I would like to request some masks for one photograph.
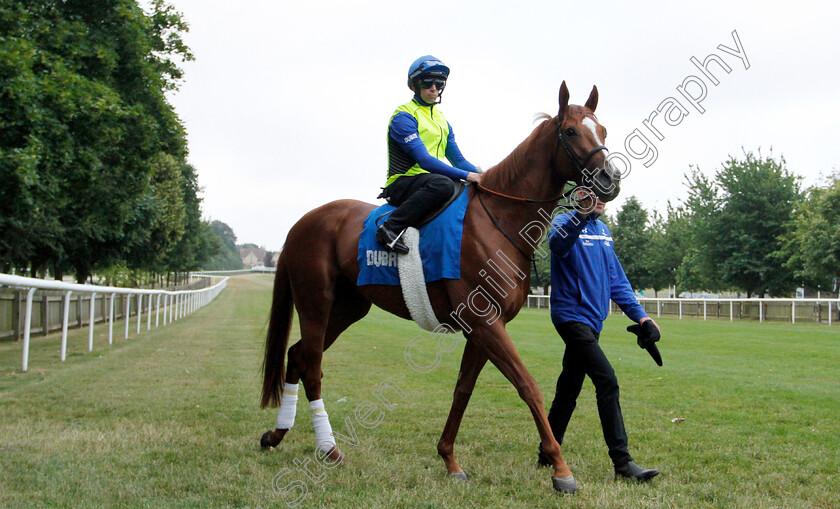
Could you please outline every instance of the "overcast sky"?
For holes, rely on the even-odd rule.
[[[840,35],[837,30],[838,8],[834,2],[669,2],[451,1],[430,3],[389,1],[169,0],[191,25],[185,38],[197,61],[184,64],[186,82],[169,98],[187,128],[191,162],[198,170],[205,218],[221,220],[232,227],[240,243],[251,242],[279,251],[291,226],[307,211],[334,199],[352,198],[375,203],[387,170],[386,125],[395,108],[412,97],[405,83],[409,65],[418,55],[434,54],[452,69],[442,105],[466,159],[486,169],[499,162],[532,131],[535,112],[557,113],[558,86],[566,79],[573,103],[584,104],[593,85],[599,89],[598,119],[609,129],[608,148],[627,155],[633,165],[613,210],[633,194],[650,210],[686,198],[683,176],[693,164],[711,176],[729,155],[742,156],[742,148],[785,156],[789,167],[809,186],[840,165],[837,136]],[[643,123],[670,96],[688,111],[677,126],[666,125],[661,115],[652,122],[664,140],[657,138]],[[630,155],[624,142],[637,128],[655,145],[659,157],[648,167]],[[702,115],[676,88],[692,75],[702,79],[707,89]],[[713,62],[708,67],[720,82],[714,86],[690,60],[691,56],[703,61],[714,52],[732,69],[728,74]],[[736,31],[749,64],[717,47],[738,48],[732,32]],[[687,84],[687,93],[699,95],[699,85]],[[640,150],[639,138],[630,145]]]

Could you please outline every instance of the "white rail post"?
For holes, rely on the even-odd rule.
[[[96,292],[92,292],[90,300],[89,319],[88,349],[88,351],[91,352],[93,347],[93,333],[95,318],[95,306]],[[104,307],[104,301],[103,304]]]
[[[830,299],[828,302],[828,325],[831,325],[832,323],[832,302]]]
[[[679,305],[679,319],[682,319],[682,314],[683,316],[682,309],[682,300],[678,301]]]
[[[151,324],[152,306],[152,296],[150,293],[149,296],[148,310],[147,317],[147,330],[148,332],[151,328]]]
[[[128,339],[129,335],[129,322],[130,308],[131,294],[125,294],[125,313],[124,311],[125,317],[125,339]]]
[[[760,299],[759,301],[759,308],[760,322],[761,324],[764,320],[763,311],[763,303]]]
[[[707,302],[705,299],[703,302],[703,315],[705,321],[707,318]]]
[[[160,325],[160,321],[159,323],[160,315],[160,307],[161,295],[163,295],[159,293],[157,294],[156,303],[156,309],[155,326],[157,329]]]
[[[661,301],[657,299],[657,317],[660,317],[661,315],[661,307],[662,302]]]
[[[28,290],[26,300],[25,311],[24,332],[23,345],[22,372],[26,372],[28,368],[29,347],[31,330],[31,317],[33,296],[36,289],[33,287]]]
[[[109,345],[113,344],[113,330],[115,310],[114,311],[115,301],[115,293],[112,293],[110,297],[109,314]]]
[[[734,301],[730,300],[730,321],[734,321],[734,317],[733,308]]]
[[[795,323],[795,300],[793,300],[791,301],[792,307],[791,315],[792,317],[792,323],[796,324]]]
[[[60,355],[60,359],[62,362],[66,360],[67,337],[69,314],[70,297],[73,291],[67,291],[64,298],[63,307],[62,329],[62,333]]]
[[[142,308],[143,296],[142,294],[138,294],[137,313],[137,334],[139,335],[141,331],[142,315]]]

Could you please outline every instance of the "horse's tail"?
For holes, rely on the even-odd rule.
[[[285,361],[293,314],[293,299],[290,282],[285,259],[285,253],[281,253],[277,262],[272,305],[270,313],[263,365],[264,376],[261,403],[261,409],[270,406],[279,406],[283,390],[283,385],[285,377]]]

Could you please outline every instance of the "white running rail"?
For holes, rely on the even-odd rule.
[[[840,298],[719,298],[715,299],[693,298],[642,298],[636,298],[646,309],[650,315],[655,304],[656,316],[674,315],[682,319],[684,314],[698,317],[702,316],[705,321],[709,315],[719,318],[729,317],[730,322],[739,319],[755,319],[748,312],[746,318],[739,307],[736,314],[736,306],[753,306],[757,307],[757,317],[760,322],[771,320],[788,320],[792,323],[799,321],[810,321],[827,319],[829,326],[835,321],[834,316],[840,309]],[[549,296],[529,294],[526,301],[526,307],[550,308]],[[615,312],[615,305],[611,303],[609,312]],[[772,306],[775,316],[770,316],[769,311]]]
[[[113,343],[114,308],[116,294],[128,295],[125,302],[125,337],[128,337],[130,317],[128,313],[132,296],[137,295],[137,332],[140,333],[143,316],[143,301],[147,299],[147,330],[151,330],[151,320],[153,301],[155,301],[155,328],[160,322],[162,312],[164,326],[169,322],[180,319],[210,302],[226,287],[228,277],[210,276],[221,280],[215,284],[203,289],[174,291],[141,289],[75,284],[31,278],[5,274],[0,274],[0,285],[11,287],[27,289],[23,335],[22,372],[26,372],[28,368],[33,296],[36,290],[56,290],[65,292],[63,311],[61,347],[61,362],[66,359],[68,319],[70,295],[74,292],[91,294],[91,298],[88,343],[88,352],[93,350],[94,306],[96,295],[110,296],[109,317],[109,344]]]

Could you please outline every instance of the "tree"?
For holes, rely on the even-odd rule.
[[[206,263],[207,270],[238,270],[244,268],[236,243],[237,238],[232,229],[222,221],[214,220],[209,225],[211,231],[218,241],[220,245],[220,249],[218,253]]]
[[[136,209],[126,231],[125,248],[124,256],[130,269],[146,268],[155,273],[161,273],[167,270],[165,259],[176,247],[186,232],[187,224],[187,211],[185,193],[189,194],[181,162],[169,154],[161,153],[151,161],[151,186],[147,190],[147,194],[138,200]]]
[[[172,58],[192,59],[179,34],[187,28],[177,12],[159,0],[152,2],[152,13],[147,17],[134,0],[103,0],[99,2],[35,0],[0,4],[0,91],[0,205],[0,260],[6,265],[39,267],[50,266],[58,276],[71,268],[82,283],[93,268],[120,261],[127,245],[136,240],[130,225],[141,224],[150,208],[152,160],[162,152],[183,161],[187,153],[183,127],[163,94],[175,88],[182,75]]]
[[[614,226],[610,229],[614,240],[614,249],[620,261],[629,280],[634,288],[642,290],[654,286],[651,269],[652,269],[651,234],[647,227],[648,214],[636,197],[631,195],[625,202],[617,213]]]
[[[183,202],[185,206],[184,227],[184,233],[172,250],[163,258],[166,268],[170,271],[192,271],[201,269],[220,251],[220,243],[212,232],[209,223],[201,220],[200,204],[201,200],[198,196],[197,174],[192,166],[187,164],[180,164],[183,186],[181,190]]]
[[[720,254],[722,279],[732,286],[744,290],[749,296],[755,293],[779,296],[790,293],[795,287],[792,271],[787,268],[772,254],[781,248],[780,237],[801,199],[798,179],[786,169],[784,158],[775,161],[772,156],[762,157],[760,150],[757,155],[747,151],[743,160],[730,158],[716,176],[723,192],[722,197],[724,201],[719,220],[715,225],[719,241],[713,245],[713,251]]]
[[[747,297],[757,294],[785,295],[795,287],[792,271],[785,266],[776,254],[782,244],[779,238],[801,198],[797,178],[786,168],[784,158],[776,159],[745,151],[743,159],[729,158],[711,181],[695,168],[686,176],[690,194],[687,203],[689,214],[689,245],[678,275],[684,286],[696,289],[709,289],[736,288],[747,293]]]
[[[682,206],[675,207],[669,202],[667,206],[665,219],[656,211],[650,229],[650,258],[651,286],[654,290],[656,297],[658,291],[678,284],[678,271],[684,260],[689,241],[688,234],[688,215]]]
[[[698,167],[691,166],[685,177],[685,184],[688,189],[688,197],[685,203],[684,233],[685,238],[683,258],[676,272],[677,286],[692,290],[719,290],[723,288],[719,270],[719,258],[707,247],[717,242],[714,226],[718,218],[720,203],[719,192],[716,182],[702,173]]]
[[[794,272],[796,281],[811,287],[827,289],[832,287],[833,278],[840,276],[840,223],[836,220],[840,215],[840,171],[835,171],[827,180],[825,187],[815,186],[807,190],[807,197],[796,211],[780,238],[781,246],[776,254],[786,268]]]
[[[551,271],[550,264],[551,256],[548,241],[548,236],[547,234],[540,244],[538,249],[534,252],[535,262],[531,266],[531,287],[547,289],[551,283]]]

